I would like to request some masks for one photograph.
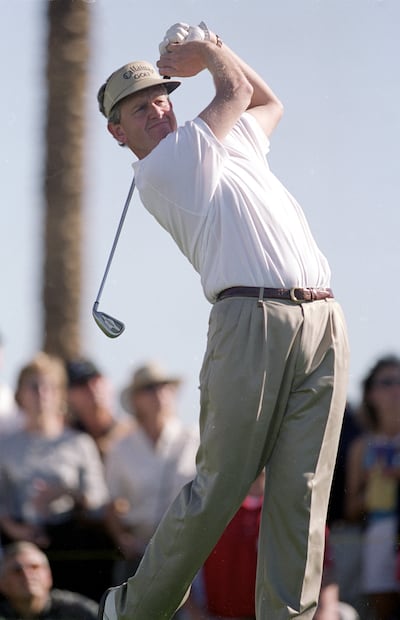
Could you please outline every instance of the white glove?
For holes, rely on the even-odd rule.
[[[189,26],[188,24],[179,22],[175,24],[168,29],[163,40],[159,45],[160,55],[165,53],[167,50],[167,46],[171,43],[181,43],[185,41],[202,40],[210,40],[210,34],[206,25],[203,21],[197,26]]]
[[[206,25],[203,21],[197,26],[190,26],[189,29],[188,36],[186,37],[186,41],[199,40],[205,40],[210,41],[210,33]]]

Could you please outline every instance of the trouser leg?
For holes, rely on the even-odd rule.
[[[213,307],[210,318],[208,344],[200,378],[201,400],[200,427],[200,446],[197,457],[197,473],[193,483],[186,485],[162,520],[134,577],[129,580],[126,588],[117,593],[118,613],[119,620],[161,620],[170,618],[196,574],[213,548],[226,525],[239,507],[260,468],[260,453],[256,454],[252,446],[257,428],[257,418],[264,382],[263,351],[257,352],[258,360],[254,352],[264,340],[264,327],[263,314],[254,301],[225,300]]]
[[[301,339],[290,381],[291,385],[285,415],[267,469],[266,487],[259,543],[259,560],[257,576],[257,619],[282,620],[296,617],[309,620],[313,617],[319,594],[322,571],[326,517],[329,496],[346,398],[348,355],[346,331],[340,307],[335,303],[326,305],[331,310],[327,315],[322,304],[303,304],[304,322]]]

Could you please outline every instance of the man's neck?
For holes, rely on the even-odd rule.
[[[138,421],[155,446],[156,445],[161,436],[161,435],[171,416],[164,413],[155,417],[151,417],[143,416],[142,418],[138,417]]]
[[[82,423],[88,432],[95,438],[99,438],[108,433],[115,424],[116,422],[115,418],[112,415],[107,409],[98,409],[95,414],[89,419]]]
[[[44,609],[49,598],[44,599],[40,598],[32,598],[27,600],[26,599],[10,601],[11,606],[17,611],[21,618],[28,619],[34,618],[41,613]]]
[[[44,415],[37,418],[33,420],[27,420],[25,428],[29,431],[44,436],[49,437],[55,437],[61,434],[65,427],[64,420],[61,416],[49,417]]]

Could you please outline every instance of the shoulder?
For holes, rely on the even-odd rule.
[[[97,620],[98,604],[94,601],[80,594],[68,591],[53,589],[50,595],[51,606],[49,618],[53,617],[52,614],[57,613],[57,619],[62,620],[69,620],[73,617],[82,620]]]
[[[134,427],[133,421],[130,419],[123,419],[117,421],[107,432],[107,433],[98,439],[98,444],[101,448],[104,453],[110,451],[114,445],[118,443],[129,435],[132,431]]]
[[[201,160],[205,156],[209,157],[211,152],[224,158],[225,149],[205,122],[198,117],[178,127],[176,131],[166,136],[147,157],[134,163],[134,167],[139,191],[143,182],[151,174],[152,179],[159,176],[162,178],[164,173],[169,175],[176,170],[182,181],[182,170],[176,166],[187,167]]]
[[[198,443],[199,441],[199,434],[198,429],[194,427],[190,427],[182,426],[181,434],[182,438],[188,442],[193,443]]]
[[[242,113],[242,115],[224,140],[224,145],[247,143],[250,145],[252,149],[256,148],[263,156],[270,151],[270,143],[269,139],[254,116],[248,112]]]
[[[9,458],[15,458],[22,452],[20,451],[25,451],[25,447],[29,440],[28,434],[24,430],[14,431],[15,432],[6,433],[0,437],[0,458],[3,462]]]
[[[3,433],[5,434],[0,435],[0,441],[1,445],[6,445],[10,443],[10,442],[15,443],[20,443],[27,440],[28,435],[25,430],[21,429],[17,429],[19,430],[14,430],[8,433]]]
[[[174,449],[178,451],[182,458],[186,458],[186,455],[197,451],[199,443],[199,433],[193,428],[188,427],[183,424],[180,419],[174,418],[169,421],[164,433],[164,437],[174,446]]]
[[[105,463],[124,461],[127,454],[131,454],[140,442],[140,433],[138,427],[134,426],[121,436],[114,439],[108,449],[106,456]]]
[[[90,449],[97,448],[94,440],[87,432],[74,429],[66,427],[60,437],[60,442],[68,443],[74,446],[78,446],[84,449]]]

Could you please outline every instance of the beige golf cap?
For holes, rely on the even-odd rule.
[[[162,84],[166,87],[168,94],[177,88],[182,82],[172,80],[160,76],[154,67],[147,61],[133,61],[114,71],[104,84],[100,88],[97,95],[100,110],[105,117],[108,118],[113,107],[119,101],[128,96],[150,87]]]
[[[154,386],[165,385],[172,385],[179,386],[182,382],[182,378],[177,376],[172,375],[166,372],[158,362],[152,361],[136,369],[128,386],[122,390],[120,400],[122,407],[128,412],[133,413],[132,408],[131,396],[136,392],[145,389],[150,389]]]

